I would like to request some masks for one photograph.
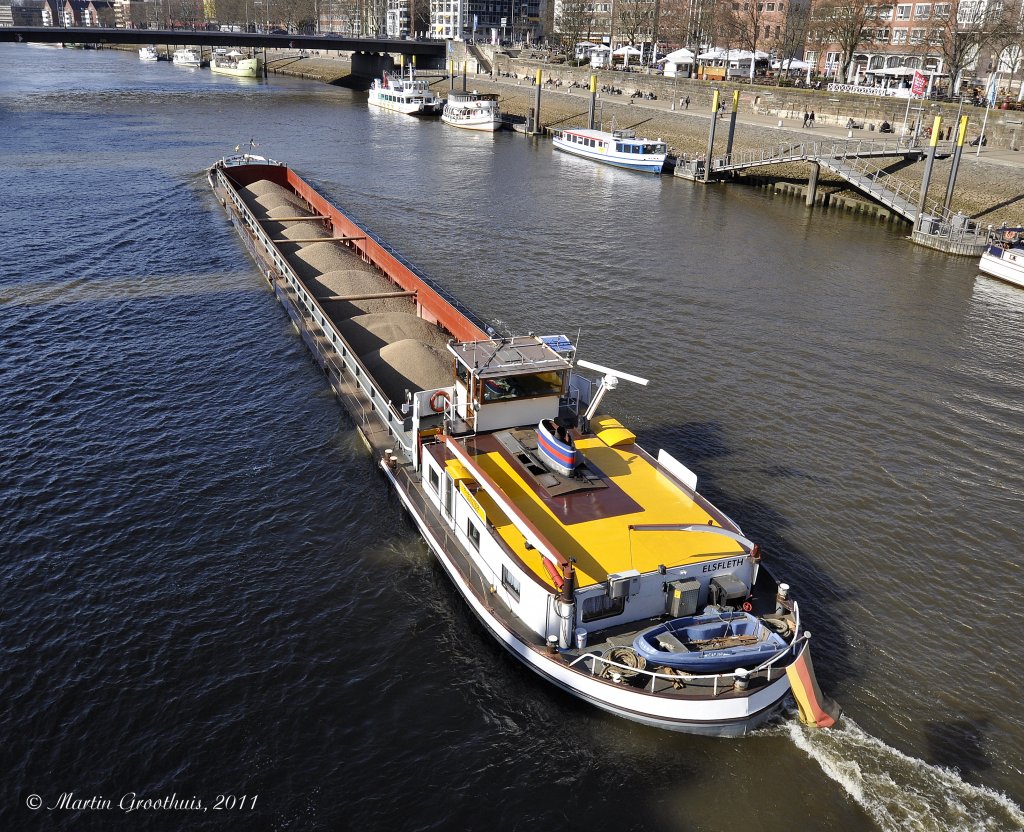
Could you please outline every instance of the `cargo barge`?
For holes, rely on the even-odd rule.
[[[498,338],[485,324],[366,229],[354,222],[285,165],[245,154],[223,159],[208,172],[211,186],[252,257],[316,358],[418,530],[471,609],[502,646],[542,678],[605,711],[658,728],[715,735],[742,735],[782,712],[792,690],[805,722],[823,727],[833,724],[838,713],[817,689],[810,666],[809,639],[790,588],[777,582],[740,526],[696,491],[696,475],[663,450],[650,456],[624,424],[598,411],[606,395],[622,381],[646,384],[646,380],[580,360],[565,336]]]

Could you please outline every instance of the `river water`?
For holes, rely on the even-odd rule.
[[[1024,454],[1024,292],[977,275],[975,264],[910,246],[901,227],[825,212],[743,187],[710,187],[591,166],[520,135],[469,135],[442,125],[366,110],[364,95],[297,80],[243,81],[137,60],[134,54],[0,45],[1,216],[8,252],[0,276],[0,783],[0,829],[269,829],[990,830],[1024,830],[1024,718],[1020,708]],[[204,170],[222,154],[253,138],[263,153],[284,160],[502,331],[580,334],[580,357],[651,378],[648,389],[623,384],[608,403],[652,451],[663,446],[699,473],[700,488],[741,524],[792,587],[813,632],[819,681],[846,709],[841,730],[811,733],[790,720],[738,741],[674,735],[615,719],[546,686],[505,655],[476,622],[415,534],[208,190]],[[128,794],[201,799],[207,811],[118,808]],[[63,794],[111,801],[111,809],[61,809]],[[214,810],[217,795],[247,796],[245,809]]]

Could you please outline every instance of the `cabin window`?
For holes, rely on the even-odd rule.
[[[478,551],[480,546],[480,532],[479,530],[471,519],[467,519],[467,528],[466,530],[469,541],[473,548]]]
[[[483,401],[487,402],[544,396],[553,396],[561,394],[562,384],[562,375],[557,372],[549,372],[485,379],[483,381]]]
[[[502,583],[516,601],[520,601],[520,583],[511,573],[505,565],[502,565]]]
[[[625,598],[612,599],[604,594],[599,595],[593,595],[584,599],[582,603],[582,621],[586,623],[619,615],[624,612]]]
[[[435,468],[428,466],[428,478],[429,484],[435,493],[438,492],[439,488],[440,480],[438,471]]]

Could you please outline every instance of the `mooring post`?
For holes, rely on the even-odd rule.
[[[451,58],[449,61],[450,81],[450,90],[454,92],[455,86],[455,82],[456,66],[455,59]]]
[[[709,182],[709,174],[712,158],[716,128],[717,117],[720,100],[720,91],[715,89],[713,95],[707,152],[704,160],[703,181],[705,183]]]
[[[726,156],[727,158],[731,157],[733,146],[735,130],[738,112],[740,93],[738,89],[733,92],[733,99],[727,143]]]
[[[953,159],[944,202],[943,213],[949,210],[954,189],[967,128],[969,117],[965,115],[961,117],[956,138],[956,142]]]
[[[542,132],[541,121],[541,97],[542,71],[539,67],[536,71],[535,82],[536,86],[535,99],[534,130],[534,135],[538,135]]]
[[[590,81],[590,99],[588,121],[588,125],[589,129],[594,129],[595,125],[596,105],[597,81],[597,75],[592,73]]]
[[[815,204],[818,181],[820,170],[820,163],[814,161],[811,165],[811,171],[808,183],[805,204],[810,207]]]
[[[914,231],[920,230],[922,216],[927,198],[936,149],[942,120],[941,116],[935,116],[930,137],[929,149],[922,181],[917,213],[914,224]]]
[[[267,50],[264,46],[263,53],[263,70],[262,75],[265,80],[268,76],[269,69],[268,68],[268,61]]]
[[[466,93],[467,89],[467,69],[468,61],[464,59],[462,67],[462,92]]]

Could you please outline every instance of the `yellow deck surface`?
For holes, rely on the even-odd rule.
[[[663,564],[667,567],[680,566],[742,553],[741,545],[720,535],[673,531],[628,531],[629,524],[707,524],[711,516],[631,446],[611,448],[596,438],[577,439],[576,448],[634,501],[644,508],[639,511],[564,525],[535,491],[515,470],[502,453],[494,452],[473,456],[475,462],[563,556],[576,559],[577,586],[583,587],[606,581],[608,574],[631,569],[648,572]],[[476,496],[489,520],[506,544],[548,585],[554,585],[542,564],[542,556],[535,550],[526,550],[524,537],[481,488]],[[553,500],[591,500],[586,491]]]

